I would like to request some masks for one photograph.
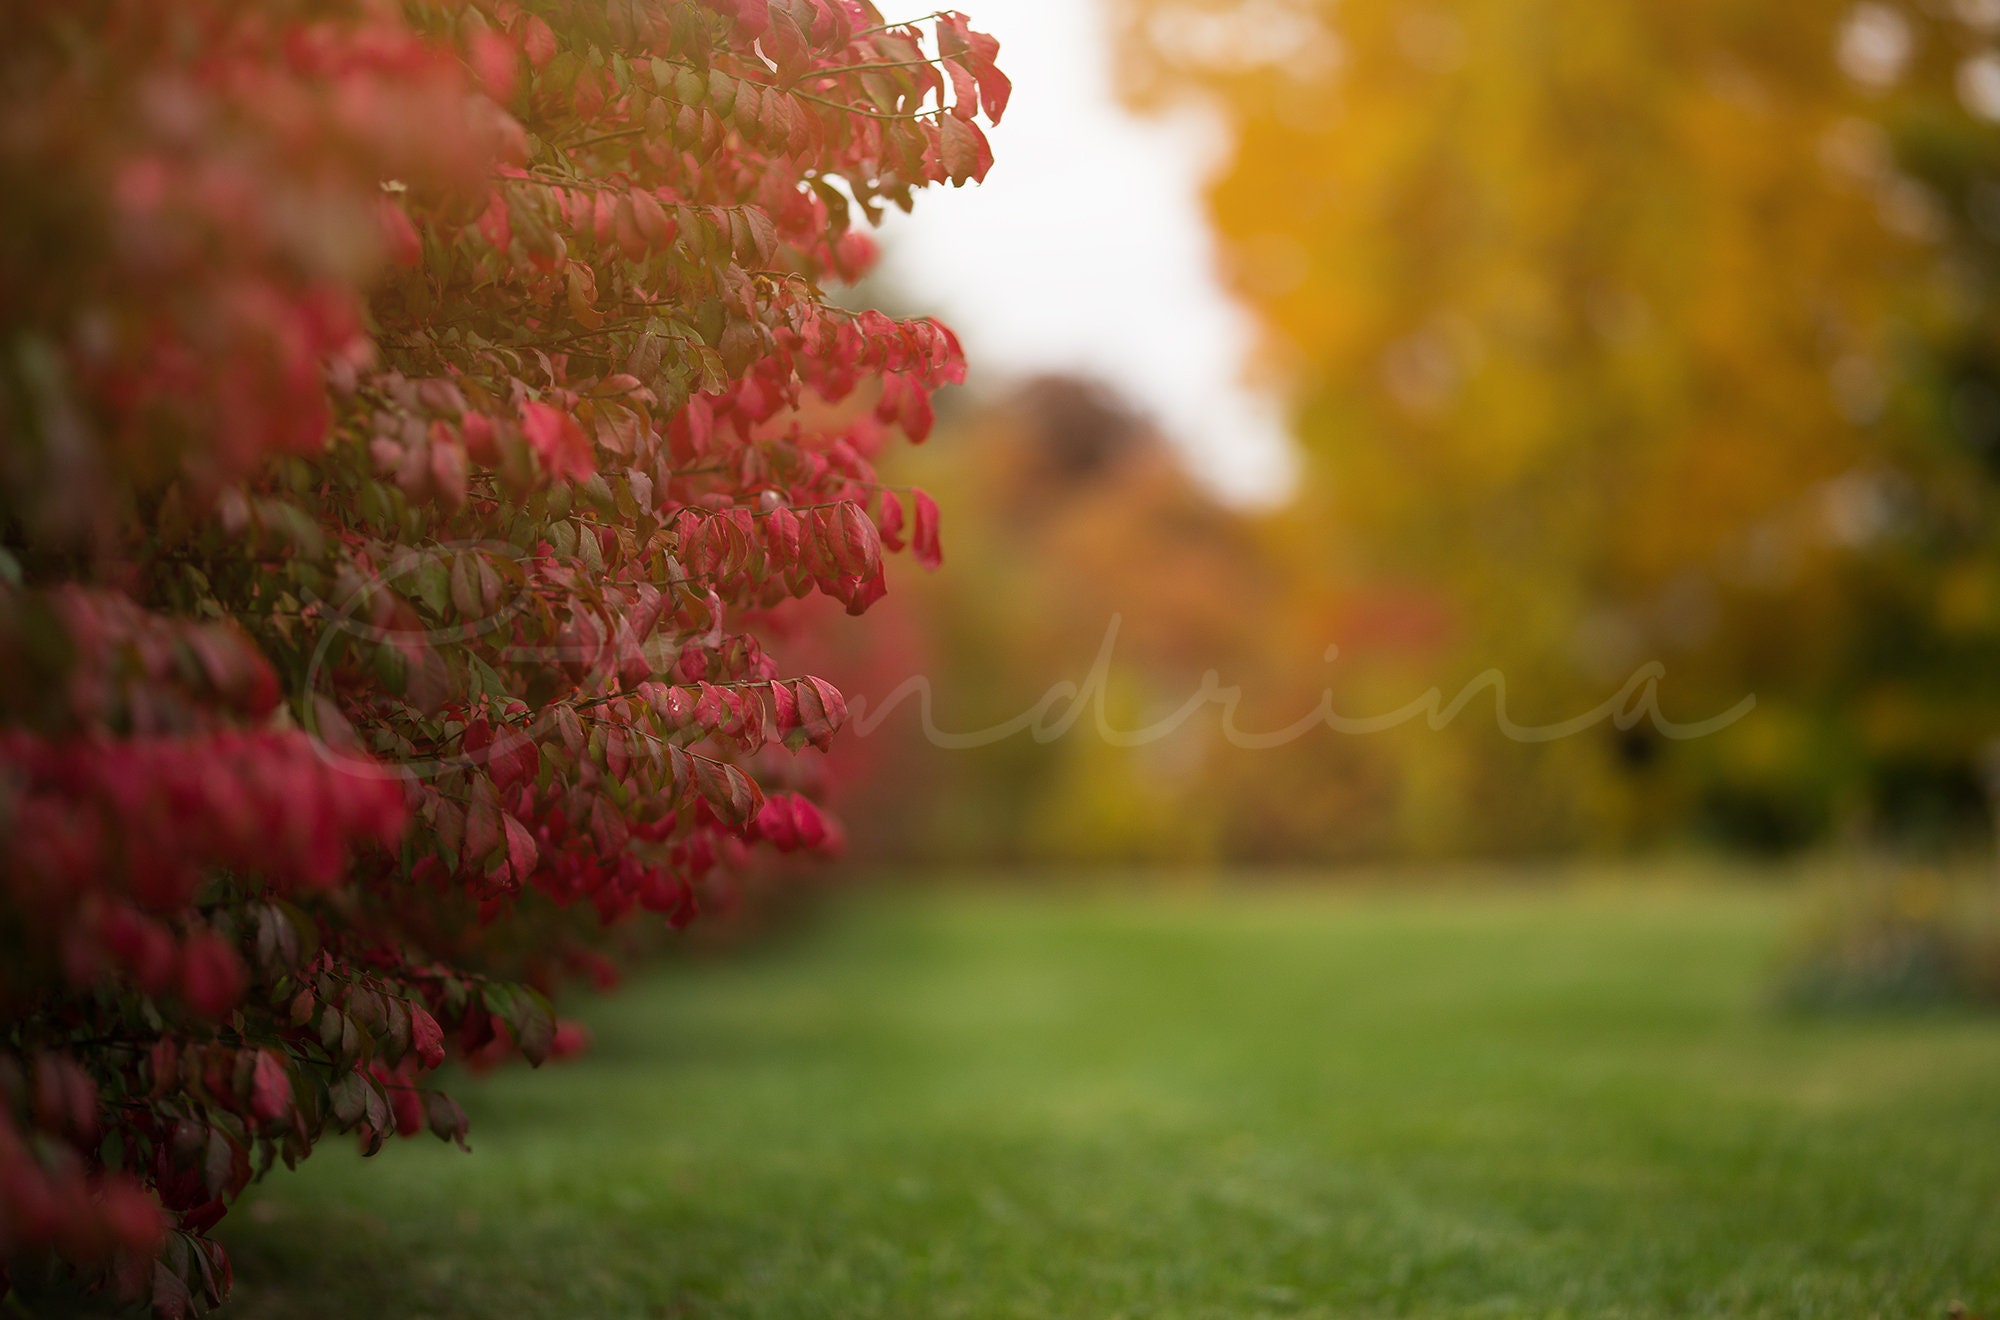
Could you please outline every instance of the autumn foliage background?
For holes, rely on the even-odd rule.
[[[1695,848],[1779,855],[1824,848],[1936,856],[1985,847],[1999,686],[2000,572],[1993,532],[2000,422],[1995,330],[2000,12],[1980,3],[1574,5],[1548,0],[1235,4],[1126,0],[1112,6],[1124,95],[1140,114],[1192,110],[1220,130],[1220,160],[1203,191],[1220,279],[1258,326],[1249,379],[1283,402],[1301,453],[1296,487],[1273,508],[1242,508],[1189,476],[1190,420],[1085,378],[1030,381],[954,418],[950,442],[912,458],[958,529],[948,579],[919,586],[923,659],[844,671],[873,706],[911,673],[930,674],[940,728],[977,732],[1034,707],[1057,681],[1083,682],[1116,615],[1111,724],[1136,730],[1179,709],[1211,669],[1241,692],[1236,728],[1281,731],[1320,701],[1357,721],[1419,705],[1416,717],[1370,733],[1311,733],[1253,750],[1232,744],[1214,705],[1169,737],[1121,748],[1090,732],[935,756],[908,702],[870,740],[895,770],[855,785],[880,794],[854,815],[858,847],[906,859],[1264,863],[1554,856]],[[1503,736],[1488,687],[1442,730],[1422,716],[1497,672],[1516,725],[1553,725],[1599,708],[1653,665],[1664,720],[1691,726],[1755,697],[1754,712],[1709,737],[1669,738],[1644,717],[1537,744]]]

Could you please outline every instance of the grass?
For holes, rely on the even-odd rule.
[[[224,1229],[238,1261],[238,1317],[455,1317],[1428,1317],[1941,1316],[1951,1300],[2000,1309],[2000,1025],[1963,1015],[1810,1022],[1770,1012],[1761,995],[1788,909],[1772,891],[1576,891],[1400,898],[1261,892],[1178,898],[882,895],[849,903],[805,933],[734,961],[678,966],[591,1010],[599,1049],[581,1063],[459,1086],[474,1120],[474,1155],[409,1142],[368,1163],[335,1149],[259,1189]]]

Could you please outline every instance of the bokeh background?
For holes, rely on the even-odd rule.
[[[1022,90],[991,180],[888,229],[888,274],[862,295],[953,319],[982,369],[942,433],[898,474],[939,494],[948,535],[948,573],[897,585],[895,626],[824,663],[873,706],[914,674],[928,680],[938,728],[974,732],[1035,707],[1053,683],[1084,681],[1116,617],[1107,706],[1120,728],[1144,727],[1198,693],[1206,670],[1242,691],[1238,728],[1273,731],[1312,711],[1324,690],[1343,716],[1374,716],[1498,671],[1516,724],[1550,725],[1598,708],[1650,664],[1664,720],[1695,725],[1754,696],[1755,710],[1705,738],[1663,737],[1650,719],[1533,744],[1504,736],[1484,690],[1443,730],[1421,719],[1381,733],[1312,732],[1269,749],[1232,746],[1214,706],[1143,747],[1110,746],[1086,715],[1064,737],[943,750],[905,702],[851,750],[872,763],[867,794],[843,804],[864,860],[1288,864],[1692,848],[1774,854],[1820,849],[1962,854],[1987,847],[2000,708],[2000,569],[1993,516],[2000,465],[2000,5],[1983,0],[1637,5],[1531,0],[1119,0],[1107,6],[1000,0],[989,15]]]

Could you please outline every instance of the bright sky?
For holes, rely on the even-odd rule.
[[[1291,444],[1276,399],[1245,387],[1242,375],[1255,332],[1247,315],[1220,287],[1200,196],[1203,175],[1216,154],[1216,129],[1191,115],[1170,122],[1139,119],[1118,105],[1112,91],[1109,22],[1098,0],[966,0],[975,26],[1002,41],[1000,65],[1014,81],[1014,95],[1002,124],[990,134],[997,162],[984,185],[922,193],[913,216],[894,213],[883,229],[887,275],[945,318],[966,343],[975,385],[991,386],[1037,372],[1063,371],[1101,378],[1154,417],[1180,448],[1190,468],[1227,496],[1246,501],[1274,500],[1287,491],[1293,469]]]

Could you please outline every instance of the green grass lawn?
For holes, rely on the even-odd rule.
[[[1392,898],[1258,891],[1175,897],[882,894],[849,902],[810,928],[743,957],[670,968],[589,1012],[599,1048],[577,1064],[462,1083],[476,1153],[402,1142],[370,1162],[332,1148],[256,1190],[223,1230],[237,1257],[238,1316],[535,1317],[1430,1317],[1941,1316],[1951,1299],[2000,1310],[2000,1023],[1962,1016],[1806,1022],[1772,1013],[1761,997],[1791,906],[1778,892],[1591,890]]]

